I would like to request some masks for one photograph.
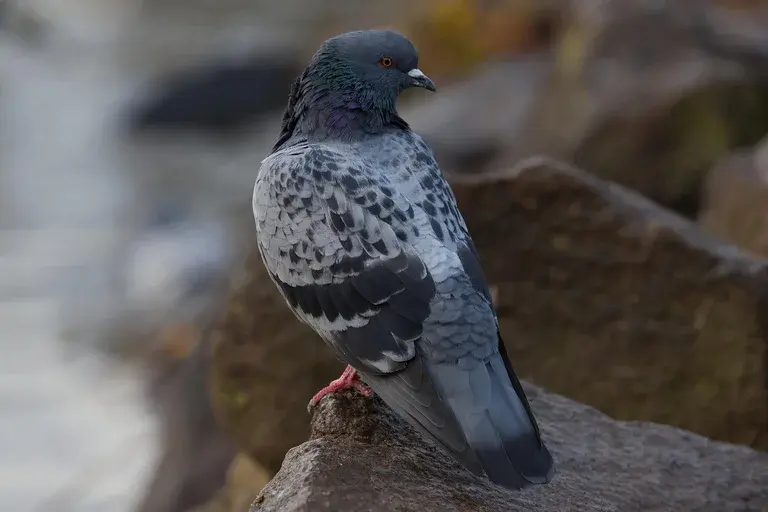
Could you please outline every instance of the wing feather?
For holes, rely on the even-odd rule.
[[[479,466],[450,407],[442,400],[425,367],[416,345],[422,334],[436,294],[436,285],[432,275],[412,245],[419,235],[410,222],[414,207],[391,186],[362,177],[344,155],[309,145],[303,153],[291,147],[289,157],[265,159],[254,194],[254,208],[258,231],[295,240],[284,257],[273,249],[268,237],[259,237],[260,249],[267,267],[293,311],[333,346],[341,357],[359,371],[367,383],[392,407],[478,473]],[[311,218],[312,222],[298,223],[298,218]],[[333,173],[325,172],[329,166],[335,168]],[[274,213],[275,205],[280,205],[279,214]]]

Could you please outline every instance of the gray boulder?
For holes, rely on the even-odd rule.
[[[369,399],[353,392],[344,392],[324,399],[314,411],[311,440],[289,451],[281,469],[252,504],[251,512],[334,511],[404,512],[531,511],[717,511],[768,511],[768,455],[745,447],[715,442],[680,429],[648,423],[615,421],[592,408],[526,384],[526,390],[539,419],[546,442],[555,455],[558,471],[551,484],[513,493],[469,473],[422,437],[377,399]]]

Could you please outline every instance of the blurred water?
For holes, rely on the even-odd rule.
[[[0,351],[0,487],[0,510],[55,510],[117,512],[133,510],[158,455],[157,420],[146,401],[147,377],[137,368],[106,357],[100,349],[122,318],[129,323],[183,320],[212,304],[199,287],[215,282],[216,265],[229,269],[228,224],[248,210],[252,173],[273,136],[274,128],[255,129],[250,143],[229,145],[203,140],[129,140],[124,134],[121,113],[153,75],[152,55],[131,54],[115,29],[88,31],[89,21],[67,17],[41,44],[31,44],[0,30]],[[145,231],[158,205],[168,198],[177,202],[193,222],[179,224],[179,229]],[[52,18],[58,12],[53,3],[40,0],[34,5],[51,8]],[[176,307],[182,294],[191,299]]]
[[[62,267],[58,255],[65,254],[64,264],[77,260],[76,252],[56,251],[67,248],[66,235],[47,237],[45,229],[31,231],[1,231],[0,238],[3,247],[0,271],[3,281],[0,287],[0,344],[3,354],[0,364],[0,508],[4,510],[128,510],[151,466],[155,452],[154,421],[142,402],[141,376],[131,369],[120,369],[99,359],[95,353],[83,353],[68,358],[59,338],[57,302],[52,291],[53,278]],[[96,243],[80,246],[84,251]]]
[[[4,37],[0,41],[0,351],[0,510],[129,511],[139,497],[157,452],[156,422],[143,400],[144,378],[135,367],[121,367],[89,350],[78,350],[62,342],[62,305],[72,306],[75,292],[90,299],[78,310],[96,322],[110,310],[110,264],[144,204],[116,139],[115,113],[135,83],[110,55],[110,46],[72,44],[48,45],[43,51]]]

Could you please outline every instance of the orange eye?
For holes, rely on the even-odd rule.
[[[380,60],[380,65],[385,68],[391,68],[394,64],[392,59],[389,57],[382,57]]]

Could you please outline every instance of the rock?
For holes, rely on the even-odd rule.
[[[453,187],[481,256],[489,283],[494,287],[502,331],[518,375],[624,420],[640,420],[671,424],[717,439],[768,449],[768,391],[765,384],[767,350],[764,336],[766,279],[764,263],[699,232],[695,225],[614,184],[602,181],[584,172],[547,159],[531,159],[501,175],[452,178]],[[342,366],[316,336],[292,317],[267,275],[255,250],[246,264],[246,276],[237,282],[216,339],[213,368],[214,403],[218,414],[244,452],[276,472],[286,450],[306,439],[309,421],[302,412],[313,394],[341,372]]]
[[[762,120],[768,109],[768,97],[762,84],[751,79],[737,80],[728,79],[703,81],[680,95],[675,95],[654,108],[631,115],[620,114],[604,120],[589,131],[570,160],[604,179],[612,180],[638,191],[691,218],[696,218],[700,210],[700,193],[707,174],[712,165],[735,148],[753,145],[764,135],[768,127]]]
[[[734,247],[704,234],[693,224],[614,184],[603,182],[578,169],[539,157],[524,162],[504,174],[453,181],[453,188],[479,251],[488,281],[498,287],[497,305],[502,331],[511,358],[520,377],[597,408],[615,418],[670,424],[713,438],[768,449],[768,387],[765,380],[768,351],[765,328],[768,324],[766,262],[746,256]]]
[[[757,255],[768,256],[768,173],[768,162],[762,154],[768,149],[768,141],[756,150],[743,149],[732,153],[717,163],[708,174],[703,193],[703,206],[699,221],[703,230],[739,246],[743,249]]]
[[[767,354],[764,333],[766,280],[764,263],[699,232],[695,225],[614,184],[603,182],[577,169],[546,159],[530,159],[503,175],[452,178],[456,194],[482,258],[488,279],[493,288],[503,331],[517,374],[618,418],[670,424],[718,439],[768,449],[768,391],[765,384]],[[292,317],[265,271],[255,250],[246,264],[247,273],[235,287],[215,345],[213,369],[214,402],[218,414],[243,451],[276,472],[286,450],[307,438],[308,422],[303,412],[310,397],[344,368],[316,336]]]
[[[591,408],[528,385],[526,391],[557,464],[557,472],[551,484],[513,493],[471,474],[423,438],[377,399],[370,399],[349,391],[322,400],[314,414],[311,440],[289,452],[281,469],[252,505],[251,512],[331,511],[364,510],[371,512],[451,512],[482,511],[503,512],[536,510],[625,511],[643,510],[762,511],[768,507],[768,455],[743,447],[715,442],[678,429],[646,423],[627,423],[614,421]]]
[[[223,59],[198,65],[190,69],[180,71],[158,84],[143,101],[136,103],[129,115],[129,126],[132,132],[200,131],[228,135],[237,133],[259,121],[267,114],[285,108],[287,94],[294,80],[303,71],[303,65],[279,55],[260,56],[256,55],[241,59]]]

